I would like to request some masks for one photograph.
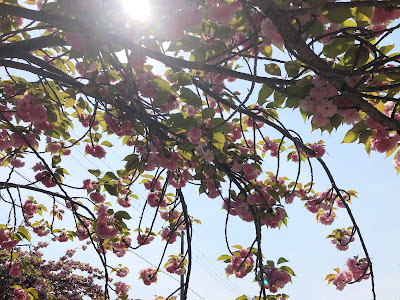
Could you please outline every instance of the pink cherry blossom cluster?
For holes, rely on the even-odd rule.
[[[41,237],[46,236],[50,233],[50,229],[47,229],[45,225],[43,223],[42,225],[33,227],[33,231],[37,236]]]
[[[128,294],[129,290],[129,286],[124,283],[124,282],[119,281],[113,284],[115,284],[115,293],[120,296],[123,296]]]
[[[100,122],[96,119],[90,114],[86,114],[82,112],[82,113],[78,115],[78,119],[80,123],[81,123],[83,127],[87,128],[90,126],[94,127],[98,125],[99,123]]]
[[[88,191],[97,190],[98,186],[98,182],[93,181],[90,179],[87,179],[83,180],[83,189],[87,190]]]
[[[89,234],[88,230],[90,225],[89,221],[85,219],[83,219],[78,223],[77,228],[76,234],[79,240],[81,241],[86,239],[89,238]]]
[[[310,91],[310,95],[300,101],[300,106],[302,110],[313,113],[312,123],[319,127],[323,127],[327,126],[329,122],[329,118],[333,117],[338,112],[344,119],[344,123],[349,124],[353,124],[361,119],[360,114],[353,107],[352,103],[343,96],[338,95],[337,89],[316,74],[312,80],[313,86]],[[350,86],[354,86],[361,78],[350,78],[346,80]]]
[[[245,201],[241,195],[235,199],[224,199],[223,205],[223,209],[229,211],[229,214],[238,216],[243,220],[247,222],[252,222],[254,219],[250,207],[251,206],[255,209],[257,214],[261,216],[261,223],[272,228],[279,227],[286,214],[285,210],[281,207],[276,206],[280,200],[281,199],[276,199],[270,194],[275,195],[280,194],[280,197],[286,197],[289,193],[283,179],[279,178],[276,182],[275,179],[272,175],[271,178],[265,182],[257,181],[258,185],[257,189],[251,194],[247,196],[247,201]]]
[[[349,283],[353,281],[359,281],[369,279],[370,276],[368,272],[369,265],[367,259],[362,259],[358,261],[357,257],[347,259],[346,264],[349,270],[345,270],[335,276],[332,282],[336,287],[337,290],[343,290],[345,286]]]
[[[40,98],[33,98],[29,93],[25,92],[22,98],[16,98],[14,102],[16,110],[15,116],[20,119],[26,122],[30,122],[40,127],[40,124],[46,122],[48,118],[47,110],[44,105],[39,103]]]
[[[161,236],[163,240],[167,241],[168,244],[172,244],[176,241],[178,234],[176,231],[177,230],[171,230],[170,227],[165,227],[160,233]]]
[[[387,11],[383,8],[375,7],[371,21],[372,25],[380,25],[385,24],[389,21],[394,20],[400,18],[400,8]]]
[[[198,156],[203,158],[208,163],[213,161],[214,159],[214,154],[212,150],[208,148],[205,142],[200,141],[200,142],[196,147],[194,153]]]
[[[106,152],[102,146],[97,144],[86,144],[85,148],[85,152],[97,158],[103,158],[106,156]]]
[[[171,255],[164,267],[166,270],[168,272],[173,274],[182,275],[185,273],[185,264],[184,260],[182,263],[182,258],[180,257],[175,256]]]
[[[34,204],[33,200],[29,199],[27,199],[24,204],[23,207],[23,212],[26,219],[28,219],[32,218],[37,211],[37,206],[38,205]]]
[[[98,218],[94,229],[96,233],[100,238],[105,239],[110,239],[117,235],[118,231],[118,227],[117,229],[113,224],[114,219],[113,217],[108,215],[107,212],[109,208],[107,205],[102,204],[98,206],[97,212]]]
[[[0,290],[4,299],[31,299],[29,291],[36,291],[38,294],[38,299],[66,299],[65,297],[72,299],[82,299],[82,295],[85,295],[92,299],[100,299],[103,294],[102,287],[96,284],[94,279],[102,280],[104,277],[103,273],[99,269],[91,267],[89,263],[83,263],[69,259],[68,258],[75,250],[70,250],[62,257],[57,261],[47,261],[42,259],[43,253],[37,250],[43,245],[33,246],[30,251],[23,251],[18,247],[13,249],[13,258],[10,263],[10,254],[9,250],[0,251],[0,272],[2,273],[3,281],[0,285]],[[79,276],[73,273],[77,271],[81,272]],[[25,268],[24,265],[29,265],[33,268]]]
[[[14,288],[13,295],[14,296],[13,300],[30,300],[31,298],[31,296],[22,289],[18,288],[20,287],[15,287],[17,288]]]
[[[123,197],[118,197],[117,199],[117,203],[122,206],[122,207],[127,208],[131,207],[132,203],[131,204],[131,199],[127,196],[121,196]]]
[[[147,203],[148,203],[150,207],[166,207],[168,203],[167,199],[164,194],[164,197],[160,197],[162,196],[162,193],[161,192],[153,191],[154,192],[149,192],[147,196]]]
[[[207,8],[208,16],[211,22],[216,23],[226,23],[230,22],[234,17],[235,19],[236,12],[242,9],[242,5],[240,1],[237,0],[229,3],[224,1],[218,1],[210,0],[206,2],[211,5]]]
[[[94,63],[89,66],[85,66],[87,65],[83,62],[79,62],[75,64],[75,68],[78,73],[83,77],[89,78],[93,72],[97,71],[98,68],[96,64]]]
[[[264,144],[263,147],[262,152],[265,153],[269,151],[270,151],[270,156],[275,157],[279,156],[278,155],[278,145],[274,141],[267,139]]]
[[[200,25],[202,21],[204,16],[205,8],[197,5],[193,3],[182,0],[175,0],[173,1],[156,1],[153,3],[154,7],[162,21],[159,29],[168,39],[173,40],[179,39],[184,33],[188,29],[196,28]]]
[[[109,129],[118,136],[120,137],[125,136],[130,136],[134,135],[134,124],[130,121],[129,120],[121,122],[120,126],[119,123],[119,119],[105,114],[103,118]]]
[[[157,274],[155,269],[151,268],[146,268],[148,269],[142,269],[139,274],[140,274],[140,277],[145,285],[149,285],[153,283],[157,282]]]
[[[253,252],[248,251],[250,250],[244,249],[239,250],[241,251],[235,251],[233,256],[232,257],[231,256],[230,263],[225,269],[226,274],[229,275],[236,274],[234,275],[238,278],[243,278],[253,270],[254,266]]]
[[[124,236],[123,236],[119,239],[118,239],[111,244],[111,247],[114,254],[118,257],[122,257],[124,256],[131,245],[132,241],[131,238]]]
[[[54,182],[52,176],[48,171],[44,171],[36,174],[35,177],[36,180],[41,182],[45,187],[49,188],[53,187],[57,185],[55,181]]]
[[[263,275],[264,281],[268,282],[266,285],[265,282],[261,282],[258,284],[264,284],[265,288],[270,290],[270,292],[275,293],[280,289],[284,288],[285,285],[291,280],[291,276],[285,271],[281,271],[279,267],[279,269],[275,267],[269,266],[266,267],[264,271],[264,277]]]
[[[331,242],[338,250],[343,251],[347,250],[349,247],[349,243],[354,241],[355,239],[351,231],[343,229],[336,229],[332,232],[333,233],[327,237],[332,238]]]
[[[139,233],[137,236],[137,241],[138,245],[147,245],[151,243],[154,239],[154,236],[151,234],[148,236],[147,237],[148,233]]]
[[[271,45],[272,44],[276,46],[282,46],[283,44],[283,40],[280,34],[275,26],[270,19],[266,18],[261,23],[261,34],[265,37],[269,39],[269,41],[266,45]]]
[[[82,51],[86,52],[85,43],[85,39],[83,35],[81,33],[77,32],[66,32],[65,34],[65,38],[67,42],[74,50],[78,51]]]
[[[187,182],[191,177],[190,173],[189,173],[188,169],[184,169],[180,172],[178,172],[170,173],[170,175],[168,179],[168,182],[172,187],[177,188],[181,188],[185,187]]]

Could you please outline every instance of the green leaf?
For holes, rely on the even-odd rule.
[[[115,219],[120,220],[124,219],[129,220],[131,219],[131,217],[128,212],[124,211],[119,211],[114,214]]]
[[[234,245],[230,247],[235,248],[240,250],[244,248],[240,245]]]
[[[220,132],[227,133],[231,131],[230,128],[229,124],[224,119],[220,118],[214,118],[210,120],[210,124],[214,126],[213,132]]]
[[[168,104],[167,103],[171,96],[171,93],[166,91],[159,91],[154,98],[154,105],[159,106],[164,106],[162,105]]]
[[[215,109],[211,107],[208,107],[202,110],[202,117],[203,121],[205,119],[209,119],[214,117],[215,113]]]
[[[103,179],[107,181],[114,180],[119,180],[119,178],[112,172],[107,172],[103,177]]]
[[[308,31],[312,36],[317,37],[323,34],[324,32],[324,27],[322,23],[320,21],[316,20],[317,21],[311,21],[312,23],[311,27],[308,30]]]
[[[225,139],[226,141],[225,135],[221,132],[214,132],[213,135],[213,145],[218,149],[221,151],[223,151],[223,148],[225,144]]]
[[[100,170],[96,169],[89,169],[88,171],[93,175],[96,177],[99,177],[101,173]]]
[[[75,99],[71,98],[67,98],[66,97],[64,106],[65,108],[72,107],[75,105],[76,101]]]
[[[326,18],[334,23],[338,23],[339,24],[352,17],[352,14],[350,8],[338,8],[334,9],[331,9],[325,14]]]
[[[352,40],[348,38],[340,38],[342,39],[337,39],[333,40],[330,44],[324,46],[323,50],[323,54],[328,57],[331,58],[335,58],[348,50],[350,46],[354,45],[354,40]]]
[[[265,70],[268,74],[272,75],[279,76],[281,75],[281,71],[279,66],[277,64],[273,63],[269,64],[266,64],[265,66]]]
[[[197,94],[196,94],[191,90],[187,88],[183,87],[182,86],[181,91],[180,98],[188,104],[193,106],[199,108],[202,106],[202,101],[198,96]]]
[[[167,91],[167,92],[171,91],[171,87],[169,83],[165,80],[161,79],[154,79],[150,81],[159,89],[163,91]]]
[[[284,271],[289,274],[293,276],[296,276],[294,272],[290,267],[286,266],[283,266],[279,268],[280,270]]]
[[[325,278],[325,280],[327,280],[335,277],[337,275],[333,274],[328,274]]]
[[[243,295],[237,298],[235,299],[238,300],[248,300],[248,297],[245,295]]]
[[[273,89],[266,85],[263,85],[259,92],[258,97],[258,101],[256,102],[260,105],[263,105],[272,94],[274,91]]]
[[[119,194],[118,191],[115,185],[105,184],[104,187],[109,194],[115,196],[117,196],[118,198]]]
[[[125,168],[127,172],[137,169],[139,162],[139,161],[138,157],[137,157],[133,159],[128,161],[125,167]]]
[[[299,72],[300,66],[301,68],[301,63],[299,61],[295,60],[296,61],[290,61],[285,63],[285,69],[287,73],[290,77],[292,77],[296,76]]]
[[[34,299],[38,299],[38,293],[34,288],[30,288],[29,287],[28,292]]]
[[[367,128],[364,122],[362,121],[357,123],[356,123],[346,134],[342,142],[343,143],[351,143],[357,140],[359,137],[362,131],[363,131]]]
[[[100,144],[108,147],[113,147],[113,144],[110,142],[108,141],[104,141]]]
[[[222,260],[223,261],[229,259],[231,259],[231,256],[227,255],[222,255],[216,260]]]
[[[31,242],[31,235],[28,230],[24,227],[23,228],[22,226],[18,228],[18,232],[19,234],[30,242]]]
[[[279,264],[284,263],[289,261],[285,259],[286,258],[280,257],[277,262],[277,264]]]
[[[347,132],[342,142],[343,143],[352,143],[358,139],[359,135],[359,133],[354,132],[350,130],[350,131]]]

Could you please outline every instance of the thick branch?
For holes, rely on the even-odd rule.
[[[62,28],[72,31],[79,31],[80,27],[79,22],[75,20],[61,15],[57,15],[51,14],[45,12],[28,9],[23,7],[0,3],[0,16],[4,16],[8,15],[17,16],[31,20],[36,21],[47,23]]]
[[[49,47],[58,46],[63,46],[67,44],[63,39],[58,36],[54,35],[49,35],[47,36],[42,36],[21,41],[20,42],[0,44],[0,57],[5,58],[14,57],[16,52],[28,52]]]
[[[288,15],[293,16],[308,14],[314,14],[323,12],[330,9],[341,8],[367,7],[392,8],[398,7],[398,1],[387,1],[371,0],[366,1],[362,1],[342,2],[338,2],[328,3],[322,6],[322,8],[301,8],[295,9],[288,11]]]

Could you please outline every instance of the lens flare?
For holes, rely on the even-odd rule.
[[[149,19],[150,15],[150,9],[149,0],[121,0],[123,11],[123,13],[132,18],[132,20],[144,22]]]

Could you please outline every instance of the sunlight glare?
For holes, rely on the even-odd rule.
[[[149,0],[121,0],[122,2],[122,6],[125,14],[132,18],[132,20],[141,21],[143,22],[149,19],[150,15],[150,9]]]

